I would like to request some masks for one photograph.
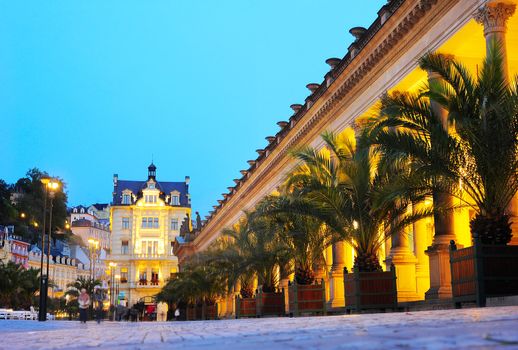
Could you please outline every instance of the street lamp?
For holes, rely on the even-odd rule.
[[[114,271],[113,271],[117,265],[115,262],[111,262],[109,263],[110,275],[110,309],[114,302],[114,290],[115,292],[114,283],[114,279],[115,281],[114,275]],[[113,308],[113,320],[115,320],[115,308]]]
[[[99,241],[91,238],[89,240],[88,238],[90,257],[90,278],[91,280],[95,279],[95,262],[97,253],[97,249],[99,244]]]
[[[44,187],[44,201],[43,220],[41,244],[40,278],[39,312],[38,317],[38,321],[46,321],[47,299],[49,271],[50,249],[52,222],[52,216],[53,200],[55,193],[59,187],[59,182],[56,180],[45,176],[40,179]],[[47,205],[47,197],[50,197],[50,204],[49,225],[47,243],[47,256],[46,273],[43,275],[43,266],[45,251],[45,233],[46,227]],[[38,227],[37,223],[35,222],[34,226]]]

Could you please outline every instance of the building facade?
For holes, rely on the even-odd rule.
[[[130,306],[142,299],[157,294],[171,276],[178,271],[178,259],[173,253],[173,244],[180,231],[180,227],[185,218],[190,223],[191,211],[191,204],[189,192],[189,177],[186,177],[184,182],[163,182],[156,179],[156,166],[152,163],[148,168],[148,178],[144,181],[135,181],[119,180],[117,175],[114,175],[114,182],[113,201],[111,207],[110,221],[112,230],[111,239],[111,252],[106,260],[117,265],[110,271],[120,278],[120,289]]]
[[[93,239],[99,242],[99,248],[110,250],[110,236],[109,215],[106,219],[106,210],[109,210],[109,204],[95,204],[89,207],[80,206],[74,207],[70,210],[70,228],[73,234],[79,236],[86,247],[88,244],[88,240]],[[100,211],[97,207],[101,208]]]
[[[243,176],[223,197],[207,218],[201,231],[192,242],[186,243],[185,249],[177,249],[188,254],[205,250],[221,235],[222,230],[237,223],[245,210],[251,210],[265,196],[275,192],[287,174],[296,164],[288,150],[306,145],[318,148],[324,146],[320,136],[325,131],[341,132],[347,129],[354,129],[355,122],[373,114],[383,93],[394,91],[415,91],[433,77],[418,67],[418,59],[428,52],[437,52],[453,56],[476,75],[490,42],[495,39],[501,42],[505,68],[511,77],[518,73],[518,17],[515,13],[516,1],[496,0],[390,0],[378,12],[378,17],[368,28],[356,27],[349,31],[354,37],[343,58],[331,58],[325,61],[331,68],[320,83],[307,84],[310,93],[303,103],[290,105],[295,113],[279,123],[280,129],[276,135],[267,137],[268,143],[264,149],[259,149],[257,159],[247,161],[249,166],[242,171]],[[392,263],[396,266],[399,301],[446,299],[451,297],[451,275],[449,270],[448,243],[452,238],[461,246],[471,246],[471,240],[468,223],[472,212],[468,209],[460,209],[448,214],[448,218],[439,223],[430,218],[421,220],[387,243],[379,253],[380,260],[385,262],[385,268]],[[344,266],[351,270],[354,257],[354,250],[347,243],[337,242],[326,250],[326,256],[329,280],[327,294],[330,308],[344,306],[343,280],[342,273]],[[518,198],[515,198],[508,211],[516,217],[518,212]],[[514,244],[518,243],[518,219],[513,222]],[[231,312],[232,307],[222,304],[222,313]]]
[[[15,235],[14,230],[14,226],[0,226],[0,259],[3,263],[7,263],[9,261],[19,264],[26,268],[28,267],[30,244],[26,240],[19,236]]]
[[[70,289],[69,285],[74,283],[78,277],[89,278],[89,271],[88,267],[85,263],[73,258],[66,256],[51,256],[49,263],[49,280],[52,286],[53,287],[49,287],[48,293],[49,297],[53,298],[62,297],[67,290]],[[30,252],[28,256],[28,268],[39,269],[41,265],[41,251],[38,249]],[[45,253],[44,260],[44,268],[46,270],[47,256]]]

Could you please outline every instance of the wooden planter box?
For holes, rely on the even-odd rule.
[[[325,315],[327,312],[326,307],[325,284],[323,279],[320,284],[316,283],[311,285],[298,285],[295,281],[288,286],[289,308],[289,312],[290,316],[299,316],[302,314],[318,314]]]
[[[186,311],[186,320],[189,321],[196,320],[197,308],[196,306],[187,306]]]
[[[395,268],[392,266],[390,271],[382,272],[361,272],[355,271],[349,274],[344,267],[344,281],[345,305],[347,313],[354,312],[360,312],[361,310],[378,309],[382,310],[389,309],[397,309],[397,289]]]
[[[283,316],[286,314],[285,305],[285,294],[283,289],[282,292],[263,292],[260,289],[256,295],[257,315],[262,316]]]
[[[518,246],[509,246],[483,245],[477,242],[474,246],[456,250],[455,241],[451,241],[450,248],[450,258],[452,282],[452,290],[453,300],[456,307],[461,307],[461,303],[466,302],[475,302],[477,306],[482,307],[486,305],[486,298],[491,297],[501,297],[505,296],[518,295]]]
[[[251,298],[241,298],[240,296],[236,296],[236,318],[251,317],[257,317],[257,302],[255,297]]]
[[[204,304],[203,306],[202,313],[202,319],[205,320],[216,320],[218,317],[218,306],[217,304],[209,305]]]

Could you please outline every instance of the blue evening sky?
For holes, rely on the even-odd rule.
[[[303,102],[308,93],[305,84],[312,82],[320,83],[329,68],[324,62],[328,57],[343,57],[352,38],[347,29],[356,26],[369,26],[386,0],[353,1],[349,0],[237,0],[205,1],[155,0],[84,0],[26,1],[2,1],[0,8],[0,177],[10,183],[23,176],[29,168],[37,167],[66,180],[70,205],[111,201],[112,175],[118,173],[120,179],[144,180],[153,154],[159,181],[181,181],[190,174],[193,209],[206,214],[247,165],[246,160],[256,158],[255,150],[266,145],[264,137],[278,132],[277,120],[287,120],[292,113],[289,104]]]

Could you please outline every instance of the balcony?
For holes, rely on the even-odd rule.
[[[158,280],[140,280],[137,282],[130,283],[130,288],[146,288],[150,289],[157,288],[161,288],[163,285],[162,281]]]
[[[132,259],[137,260],[170,260],[174,257],[173,256],[166,254],[133,254],[132,257]]]

